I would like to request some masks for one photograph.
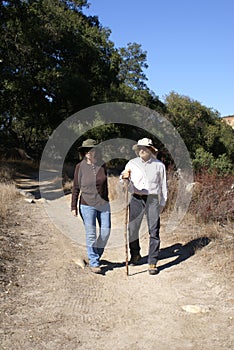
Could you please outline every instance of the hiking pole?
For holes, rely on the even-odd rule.
[[[127,236],[128,230],[128,183],[126,180],[125,187],[125,202],[126,206],[125,213],[125,229],[124,234],[125,244],[125,248],[126,266],[126,272],[127,276],[129,275],[128,260],[128,234]]]

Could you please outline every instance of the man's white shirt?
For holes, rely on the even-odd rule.
[[[151,157],[147,162],[143,160],[139,157],[135,157],[137,158],[132,159],[127,163],[125,167],[125,171],[127,170],[131,170],[130,180],[129,185],[129,192],[144,195],[155,194],[159,196],[159,202],[161,206],[165,206],[167,198],[167,194],[166,173],[165,165],[160,161]]]

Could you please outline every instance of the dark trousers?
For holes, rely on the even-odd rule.
[[[148,260],[148,264],[156,264],[158,260],[159,251],[160,245],[160,238],[159,234],[160,230],[159,204],[157,195],[140,196],[134,194],[131,198],[129,205],[129,245],[131,257],[138,255],[140,251],[139,234],[140,226],[142,222],[144,214],[146,215],[148,228],[149,232],[149,239]]]

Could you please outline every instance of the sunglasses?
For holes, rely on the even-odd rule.
[[[95,154],[96,150],[92,148],[85,148],[83,149],[84,153],[92,152],[93,154],[94,152]]]
[[[147,147],[143,146],[138,146],[138,150],[140,151],[140,150],[148,152],[149,150]]]

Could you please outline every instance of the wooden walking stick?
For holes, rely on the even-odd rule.
[[[125,203],[126,207],[125,212],[125,229],[124,234],[125,244],[125,248],[126,266],[126,272],[127,276],[129,275],[128,260],[128,183],[126,180],[125,185]]]

